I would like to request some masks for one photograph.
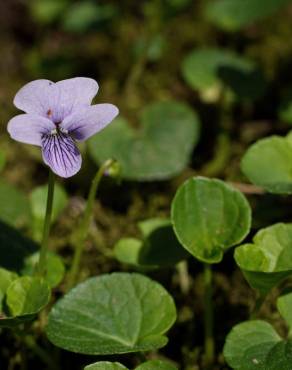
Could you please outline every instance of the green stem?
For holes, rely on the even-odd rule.
[[[213,314],[212,289],[212,268],[210,264],[205,263],[204,266],[204,319],[205,341],[205,357],[207,365],[214,363],[214,353],[215,349],[214,348],[213,327],[213,323],[214,319]]]
[[[80,265],[82,256],[84,250],[85,242],[90,224],[93,211],[94,203],[97,190],[102,177],[107,169],[111,167],[114,162],[113,160],[107,160],[100,167],[92,181],[86,206],[83,219],[82,219],[76,235],[76,244],[71,268],[69,272],[68,279],[68,284],[67,288],[69,289],[75,284],[79,270]]]
[[[46,210],[46,212],[43,230],[43,234],[38,264],[36,271],[37,275],[44,277],[46,273],[46,265],[48,245],[49,236],[51,221],[53,203],[54,193],[54,189],[55,177],[54,173],[50,170],[49,172],[48,191]]]

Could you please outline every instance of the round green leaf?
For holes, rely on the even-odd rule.
[[[235,259],[237,264],[242,270],[250,285],[254,288],[259,290],[264,294],[286,277],[292,274],[292,251],[291,247],[292,241],[292,224],[287,224],[279,223],[261,230],[254,236],[252,244],[245,244],[236,248],[235,253]]]
[[[188,255],[185,250],[178,241],[174,233],[170,220],[157,218],[152,218],[139,223],[138,225],[145,239],[141,240],[132,238],[123,238],[117,242],[114,248],[114,252],[117,259],[122,262],[145,267],[173,266],[180,261],[188,257]]]
[[[30,218],[30,211],[28,199],[26,197],[22,192],[11,185],[5,183],[1,181],[0,184],[0,219],[5,222],[13,226],[17,227],[21,226],[27,222]]]
[[[176,318],[176,309],[172,298],[161,285],[142,275],[125,273],[115,273],[89,279],[75,288],[56,303],[49,315],[46,331],[50,341],[57,346],[74,352],[88,354],[112,354],[151,350],[162,347],[167,343],[167,338],[164,334],[172,325]]]
[[[64,276],[65,272],[65,267],[63,262],[61,258],[56,254],[52,252],[48,252],[47,257],[46,280],[50,287],[53,288],[57,286],[62,280]],[[37,264],[39,260],[39,251],[26,258],[24,262],[24,266],[21,272],[22,275],[30,275],[30,276],[34,275]]]
[[[210,91],[218,91],[215,95],[219,98],[221,87],[224,85],[228,87],[238,96],[242,98],[254,99],[260,96],[263,92],[265,87],[265,83],[262,75],[252,62],[229,51],[225,50],[209,48],[211,49],[196,49],[186,56],[182,64],[182,73],[186,81],[192,88],[201,92]]]
[[[171,216],[174,230],[181,244],[195,257],[202,261],[209,263],[216,263],[222,260],[224,251],[242,241],[249,231],[251,222],[251,209],[246,199],[242,193],[221,181],[198,177],[187,180],[178,190],[172,203]]]
[[[272,136],[258,141],[249,148],[242,159],[241,168],[243,172],[251,182],[263,188],[272,193],[285,193],[289,194],[292,193],[292,141],[289,135],[286,137]]]
[[[122,177],[129,180],[138,180],[143,181],[168,179],[178,174],[187,166],[193,149],[198,140],[199,132],[199,121],[197,115],[187,106],[181,103],[175,102],[162,102],[149,105],[142,113],[139,129],[135,129],[129,125],[125,119],[121,118],[117,118],[114,122],[101,132],[89,140],[89,150],[91,155],[98,165],[110,158],[114,158],[121,164],[122,170]]]
[[[280,338],[271,325],[263,321],[254,320],[242,323],[235,326],[231,331],[227,337],[223,353],[228,364],[232,369],[245,370],[288,370],[291,368],[292,358],[292,340],[285,341]]]
[[[177,368],[167,362],[159,360],[152,360],[144,363],[137,367],[136,370],[177,370]]]
[[[35,239],[40,240],[42,236],[43,230],[43,224],[46,211],[46,204],[47,200],[48,186],[44,185],[36,188],[33,190],[30,196],[30,200],[33,219],[32,220],[32,226],[33,232]],[[56,184],[54,191],[54,197],[52,213],[52,222],[55,222],[59,216],[65,208],[68,202],[68,197],[64,189],[60,185]]]
[[[227,31],[235,31],[247,26],[252,23],[271,15],[280,8],[291,2],[291,0],[265,0],[265,3],[261,0],[219,0],[215,1],[207,2],[205,10],[206,17],[213,23]]]
[[[99,362],[92,364],[85,367],[84,370],[129,370],[121,364],[116,362],[115,363],[111,362]]]

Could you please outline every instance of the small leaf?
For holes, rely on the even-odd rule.
[[[21,277],[12,281],[6,292],[6,303],[9,309],[9,313],[2,318],[0,318],[0,327],[13,327],[23,323],[34,319],[38,312],[42,310],[48,303],[50,299],[50,289],[47,283],[40,278],[32,277]]]
[[[8,288],[6,293],[7,297],[7,304],[12,315],[13,316],[19,316],[23,315],[34,314],[40,311],[49,302],[50,296],[50,290],[47,284],[39,278],[33,277],[20,277],[12,282]]]
[[[85,367],[84,370],[129,370],[121,364],[116,362],[115,363],[111,362],[99,362],[92,364]]]
[[[110,158],[115,158],[121,165],[123,178],[130,180],[148,181],[153,180],[162,180],[170,178],[180,173],[188,164],[192,151],[198,140],[199,134],[199,120],[197,116],[190,107],[184,104],[176,102],[161,102],[152,104],[145,108],[142,114],[140,127],[136,130],[128,124],[126,120],[122,118],[118,118],[110,125],[97,135],[89,140],[89,150],[92,157],[98,165]]]
[[[168,362],[163,361],[159,360],[152,360],[144,363],[137,367],[135,370],[177,370],[177,368],[172,365]]]
[[[2,268],[0,268],[0,313],[1,313],[3,309],[2,304],[4,297],[9,286],[12,282],[14,280],[18,277],[16,273],[10,271]]]
[[[13,226],[18,227],[24,225],[30,218],[30,211],[28,199],[26,197],[22,192],[11,185],[0,181],[0,217],[2,221]]]
[[[292,251],[291,247],[292,239],[292,224],[287,224],[279,223],[260,230],[255,236],[252,244],[245,244],[236,248],[235,253],[235,260],[237,264],[242,270],[247,280],[252,287],[259,290],[262,294],[266,294],[270,289],[281,281],[286,277],[292,274]]]
[[[31,209],[32,209],[33,222],[32,223],[33,233],[36,240],[41,240],[43,229],[43,225],[46,209],[46,205],[48,189],[47,185],[41,186],[34,189],[30,196]],[[64,189],[60,185],[56,184],[54,191],[54,197],[52,213],[52,223],[56,221],[58,217],[62,212],[65,208],[68,202],[68,197]]]
[[[221,261],[223,257],[223,253],[229,248],[241,242],[248,233],[250,229],[251,219],[251,212],[250,207],[246,199],[242,193],[221,181],[198,177],[187,180],[178,190],[172,203],[171,214],[174,230],[181,244],[195,257],[202,261],[209,263],[216,263]]]
[[[287,137],[273,136],[259,140],[248,149],[243,158],[241,164],[241,169],[251,182],[263,188],[272,193],[280,193],[292,194],[292,141],[289,135]]]
[[[150,350],[162,347],[168,342],[165,333],[174,323],[176,316],[176,309],[172,298],[162,286],[142,275],[125,273],[115,273],[89,279],[75,288],[56,303],[49,315],[46,331],[50,341],[58,347],[78,353],[99,355],[104,354],[115,354]]]
[[[65,272],[65,267],[63,262],[61,258],[56,254],[50,251],[47,255],[47,267],[46,280],[50,287],[53,288],[57,286],[62,280],[64,276]],[[39,251],[26,258],[24,262],[24,266],[21,272],[22,275],[28,275],[32,276],[35,272],[36,267],[39,259]]]
[[[281,315],[288,325],[291,333],[292,333],[292,293],[291,291],[287,293],[280,296],[277,300],[277,308]]]
[[[264,5],[262,0],[218,0],[210,2],[206,3],[205,13],[207,18],[216,25],[228,31],[236,31],[253,23],[266,17],[271,15],[278,10],[291,2],[291,0],[265,0]]]
[[[282,370],[291,368],[292,354],[292,340],[285,341],[280,338],[271,325],[263,321],[254,320],[241,323],[235,326],[228,335],[225,344],[223,353],[228,364],[232,369],[245,370]]]
[[[221,87],[224,85],[228,87],[240,98],[255,99],[264,93],[265,83],[263,76],[251,61],[237,55],[227,50],[208,48],[210,49],[196,49],[186,56],[182,64],[182,74],[186,81],[193,89],[198,90],[203,93],[207,91],[217,91],[217,98],[219,98],[221,91]]]
[[[173,266],[180,261],[188,257],[188,255],[185,250],[178,241],[174,233],[170,220],[166,219],[152,218],[139,223],[138,226],[143,235],[144,239],[142,240],[131,238],[123,238],[117,242],[114,248],[115,255],[118,260],[124,263],[128,263],[139,266],[152,268],[159,267]]]

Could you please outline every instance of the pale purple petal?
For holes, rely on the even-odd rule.
[[[81,166],[82,159],[79,151],[75,144],[74,140],[68,135],[61,132],[56,133],[58,134],[50,135],[43,135],[42,140],[42,153],[44,161],[52,170],[55,173],[61,177],[67,178],[73,176],[80,170]]]
[[[59,96],[54,83],[52,81],[41,79],[30,82],[21,88],[17,93],[14,99],[14,105],[18,108],[22,110],[27,113],[36,114],[46,117],[49,111],[52,107],[56,107],[58,96]]]
[[[93,79],[82,77],[75,78],[64,80],[54,83],[48,80],[37,80],[29,83],[19,90],[15,97],[14,102],[16,107],[28,113],[34,113],[50,119],[54,122],[57,123],[61,122],[64,118],[72,113],[77,108],[90,105],[98,90],[98,83]]]
[[[41,146],[43,141],[41,139],[43,134],[49,134],[56,126],[49,120],[45,118],[41,117],[37,115],[27,114],[22,114],[17,116],[16,116],[9,121],[7,129],[11,137],[16,140],[24,143]]]
[[[117,107],[111,104],[99,104],[76,110],[62,122],[61,127],[69,132],[75,139],[79,141],[83,141],[87,139],[101,130],[105,127],[118,115],[119,111]]]

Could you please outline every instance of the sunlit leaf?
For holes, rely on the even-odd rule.
[[[243,158],[241,164],[241,169],[251,182],[273,193],[285,193],[289,194],[292,193],[292,143],[291,134],[285,137],[273,136],[259,140],[248,149]]]
[[[99,362],[92,364],[85,367],[84,370],[129,370],[121,364],[116,362],[115,363],[111,362]]]
[[[263,321],[256,320],[254,321],[249,321],[238,324],[233,328],[227,337],[224,349],[224,356],[228,364],[232,369],[239,370],[287,370],[291,368],[292,356],[292,340],[282,340],[271,325]]]
[[[245,244],[236,248],[235,253],[235,258],[236,262],[243,272],[250,285],[254,288],[259,290],[264,294],[286,277],[292,274],[292,251],[291,247],[292,241],[292,224],[287,224],[279,223],[261,230],[254,236],[252,244]]]
[[[122,177],[126,179],[143,181],[150,180],[163,180],[174,176],[182,171],[188,164],[193,149],[198,140],[199,132],[199,122],[196,114],[187,106],[181,103],[175,102],[161,102],[150,105],[144,109],[138,129],[130,126],[124,118],[117,118],[113,123],[89,141],[89,147],[90,153],[94,160],[99,164],[109,158],[114,158],[120,162],[122,169]]]
[[[137,367],[135,370],[177,370],[177,368],[168,362],[163,361],[159,360],[152,360],[144,363]]]
[[[50,297],[50,289],[47,283],[41,279],[36,277],[21,277],[13,280],[7,289],[6,294],[6,302],[9,312],[4,317],[0,319],[0,327],[12,327],[22,323],[33,319],[39,311],[40,311],[48,304]]]
[[[88,354],[112,354],[151,350],[162,347],[167,343],[167,338],[164,334],[174,323],[176,316],[176,309],[172,298],[162,286],[146,277],[138,274],[115,273],[92,278],[79,285],[57,302],[50,313],[46,330],[49,340],[57,346],[74,352]]]
[[[216,263],[222,260],[224,252],[229,248],[241,242],[248,233],[250,229],[251,219],[251,209],[246,199],[242,193],[220,180],[213,180],[200,177],[188,179],[178,190],[172,203],[171,216],[175,232],[182,245],[195,257],[202,261],[209,263]]]

